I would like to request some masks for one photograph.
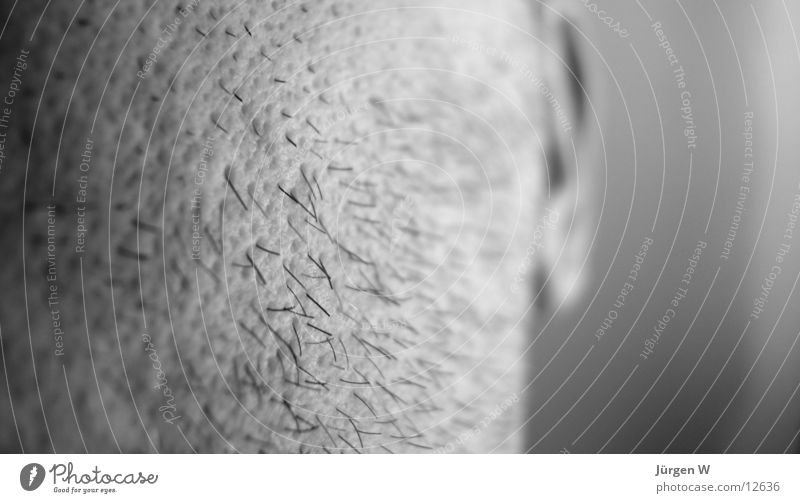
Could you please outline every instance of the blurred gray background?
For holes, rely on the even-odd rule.
[[[800,4],[783,2],[713,1],[596,0],[576,3],[579,53],[587,62],[599,63],[591,102],[599,118],[604,149],[592,160],[602,172],[596,179],[598,225],[586,272],[589,287],[569,304],[554,308],[556,320],[543,319],[533,335],[535,366],[528,389],[531,397],[530,452],[796,452],[800,423],[800,357],[797,282],[800,269],[800,235],[784,237],[793,222],[792,203],[800,190],[797,85],[800,80],[800,52],[795,31],[800,27]],[[620,309],[614,306],[645,238],[653,238],[639,274]],[[699,240],[707,243],[688,285],[680,283]],[[660,317],[670,317],[647,359],[640,356]],[[746,131],[748,114],[752,114],[752,174],[746,179]],[[601,337],[594,336],[611,310],[617,317]],[[673,314],[667,311],[679,287],[688,287]],[[752,316],[758,295],[767,298],[757,319]],[[694,120],[694,148],[683,130]],[[678,62],[670,64],[664,37]],[[683,112],[687,90],[692,117]]]

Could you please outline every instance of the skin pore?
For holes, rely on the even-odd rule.
[[[183,0],[113,6],[100,2],[65,2],[49,6],[33,40],[26,98],[16,108],[15,169],[6,171],[8,208],[22,242],[3,244],[10,260],[2,278],[20,287],[12,305],[2,307],[5,358],[14,424],[4,425],[2,443],[8,450],[98,452],[511,452],[521,451],[524,413],[521,401],[532,299],[530,245],[544,192],[542,95],[522,68],[537,69],[535,10],[525,1],[397,1],[221,2]],[[43,6],[28,5],[18,15],[36,20]],[[54,342],[53,308],[64,338]],[[53,249],[54,271],[48,271],[48,249]]]

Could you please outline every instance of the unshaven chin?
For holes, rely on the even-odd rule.
[[[108,196],[94,216],[108,228],[107,243],[87,249],[84,263],[106,264],[114,278],[87,279],[89,322],[96,338],[119,336],[113,343],[92,339],[93,358],[101,377],[97,385],[87,379],[85,393],[98,389],[111,417],[92,416],[96,430],[113,427],[122,450],[143,449],[142,430],[158,450],[297,452],[510,452],[521,450],[522,405],[533,269],[529,253],[542,184],[541,97],[531,79],[538,76],[533,14],[523,2],[413,2],[382,1],[289,3],[254,1],[223,8],[196,1],[172,34],[163,32],[177,10],[157,5],[121,54],[102,100],[92,156],[96,201]],[[91,123],[104,78],[82,86],[75,101],[86,106],[84,125]],[[107,77],[112,61],[89,59],[89,69]],[[120,33],[130,34],[134,20],[114,18]],[[164,35],[169,37],[153,58],[153,48]],[[115,297],[112,310],[106,285],[110,280]],[[138,409],[139,424],[125,423]]]
[[[510,451],[519,450],[520,394],[529,292],[527,278],[518,276],[536,213],[538,150],[533,86],[507,61],[507,56],[534,65],[532,42],[502,20],[457,10],[416,9],[360,3],[347,9],[337,6],[342,19],[306,32],[272,55],[269,62],[253,47],[251,66],[265,67],[246,80],[238,73],[225,83],[246,101],[227,98],[228,108],[216,107],[229,137],[207,124],[202,137],[216,137],[214,159],[209,164],[221,193],[204,195],[202,219],[210,223],[207,240],[219,239],[221,254],[205,242],[199,259],[211,270],[224,271],[225,296],[212,276],[200,273],[197,283],[209,333],[225,333],[214,345],[215,362],[193,356],[212,375],[218,365],[224,378],[212,382],[210,407],[238,407],[243,426],[224,434],[234,446],[247,446],[247,433],[266,440],[265,451]],[[179,339],[182,356],[196,352],[194,330]],[[186,244],[170,251],[186,262]],[[190,309],[181,326],[191,325],[197,314]],[[208,92],[223,102],[226,98],[210,83]]]

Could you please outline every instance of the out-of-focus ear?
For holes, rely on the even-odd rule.
[[[542,262],[538,282],[540,299],[552,306],[561,306],[577,298],[588,278],[588,256],[598,220],[598,205],[603,193],[602,173],[604,169],[600,129],[601,106],[605,90],[601,60],[592,45],[592,32],[598,23],[582,3],[569,0],[550,0],[540,4],[538,15],[543,72],[548,88],[543,91],[548,125],[546,150],[547,178],[546,195],[542,212],[545,226],[549,229],[541,258]]]

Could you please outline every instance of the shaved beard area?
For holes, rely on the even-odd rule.
[[[528,251],[541,191],[540,95],[509,58],[536,69],[531,13],[516,4],[490,8],[478,2],[437,2],[415,9],[412,2],[245,2],[234,4],[201,1],[127,5],[107,18],[110,6],[90,3],[68,29],[77,1],[51,5],[31,47],[30,95],[15,117],[31,136],[30,158],[23,133],[16,140],[17,171],[7,171],[9,201],[26,196],[23,242],[3,244],[12,261],[3,279],[21,286],[24,253],[27,291],[20,288],[15,310],[3,305],[5,343],[15,417],[24,451],[152,452],[513,452],[521,449],[522,405],[531,300]],[[49,292],[56,284],[64,351],[55,356]],[[54,245],[57,279],[47,280],[47,245]],[[79,215],[85,213],[85,249],[77,249]],[[12,426],[2,445],[18,445]]]

